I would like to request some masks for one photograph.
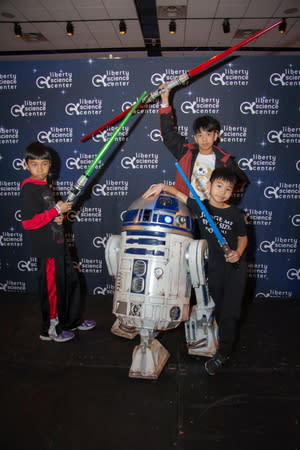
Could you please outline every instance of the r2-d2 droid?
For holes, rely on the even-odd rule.
[[[159,332],[176,328],[181,322],[185,322],[186,339],[189,353],[195,355],[212,356],[217,348],[217,327],[213,317],[214,303],[208,292],[205,271],[205,264],[207,260],[207,244],[205,240],[193,240],[193,219],[187,206],[171,195],[162,193],[158,196],[145,199],[139,198],[131,205],[124,215],[121,236],[112,235],[106,244],[105,256],[109,274],[115,277],[115,290],[113,302],[113,312],[117,319],[111,329],[114,334],[131,339],[140,334],[140,344],[134,348],[129,376],[136,378],[157,379],[170,356],[168,352],[156,338]],[[190,298],[192,285],[195,290],[197,301],[190,312]]]

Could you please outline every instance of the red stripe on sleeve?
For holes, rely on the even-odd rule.
[[[59,215],[59,214],[55,207],[38,214],[34,215],[32,219],[25,220],[21,222],[22,225],[25,230],[33,230],[41,228],[46,225]]]

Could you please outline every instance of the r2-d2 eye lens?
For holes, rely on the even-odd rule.
[[[165,216],[164,218],[164,222],[167,224],[171,224],[172,222],[172,217],[170,216]]]

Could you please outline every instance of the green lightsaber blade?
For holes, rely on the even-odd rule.
[[[144,91],[130,110],[126,115],[119,125],[114,131],[111,136],[101,149],[97,154],[93,160],[84,172],[79,178],[68,193],[66,201],[68,202],[73,201],[79,195],[86,184],[88,179],[94,171],[97,165],[102,159],[107,151],[114,141],[117,136],[141,103],[142,103],[148,94]]]

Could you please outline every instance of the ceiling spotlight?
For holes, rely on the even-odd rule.
[[[176,23],[173,19],[171,22],[170,20],[169,27],[169,33],[172,34],[176,34]]]
[[[14,29],[15,37],[19,38],[22,37],[22,31],[21,27],[19,23],[15,23],[14,25]]]
[[[127,28],[126,24],[124,20],[120,20],[119,27],[119,32],[121,35],[125,35],[127,32]]]
[[[69,36],[73,36],[74,34],[74,27],[72,23],[73,22],[68,21],[70,22],[67,22],[66,29],[66,35]]]
[[[225,33],[229,33],[230,31],[230,24],[229,19],[224,19],[222,26],[223,28],[223,32]]]
[[[284,34],[286,30],[287,24],[286,20],[287,19],[283,18],[281,24],[280,24],[278,29],[280,34]]]

